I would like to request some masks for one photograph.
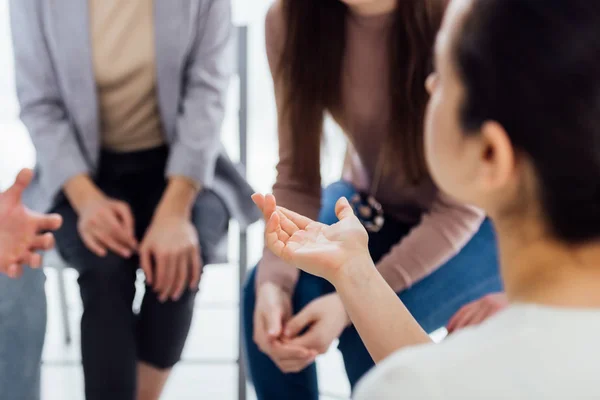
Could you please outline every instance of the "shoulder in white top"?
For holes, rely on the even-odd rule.
[[[583,400],[600,399],[600,310],[579,310],[520,305],[511,307],[478,327],[468,329],[453,335],[440,344],[417,346],[399,351],[380,364],[360,382],[355,393],[355,400],[427,399],[464,400],[501,399],[520,400],[572,399]]]

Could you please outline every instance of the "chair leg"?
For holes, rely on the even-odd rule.
[[[239,309],[238,328],[238,400],[246,400],[247,396],[246,384],[247,384],[245,367],[243,343],[243,311],[242,307],[243,291],[245,280],[245,276],[247,269],[247,236],[245,231],[240,232],[239,267],[238,277],[239,293],[239,304],[238,311]]]
[[[239,89],[239,117],[238,119],[239,127],[240,162],[245,168],[247,165],[247,138],[248,106],[248,26],[242,26],[237,28],[237,55],[239,80],[240,84]],[[239,255],[239,274],[238,278],[239,300],[239,330],[238,342],[239,346],[238,355],[238,400],[246,400],[247,396],[246,389],[246,380],[245,365],[243,357],[243,311],[242,306],[243,290],[247,268],[247,235],[245,230],[240,230]]]
[[[68,315],[68,309],[66,293],[66,288],[65,277],[64,272],[65,268],[62,264],[57,267],[57,275],[58,281],[59,297],[63,327],[65,344],[70,345],[72,341]]]

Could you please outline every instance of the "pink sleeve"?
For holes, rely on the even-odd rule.
[[[460,204],[440,193],[429,212],[423,215],[421,222],[400,242],[392,248],[390,252],[379,261],[377,268],[388,284],[397,292],[407,289],[432,273],[453,257],[468,243],[478,230],[485,217],[484,212],[475,207]]]

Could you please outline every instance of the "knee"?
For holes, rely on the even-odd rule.
[[[319,216],[319,221],[325,224],[330,225],[339,221],[335,212],[335,206],[338,200],[342,197],[349,199],[351,199],[356,192],[355,188],[349,183],[344,181],[339,181],[332,184],[323,190],[322,197],[322,207]]]

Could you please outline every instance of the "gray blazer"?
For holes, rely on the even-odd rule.
[[[18,99],[21,106],[21,118],[28,130],[37,152],[36,177],[25,197],[27,204],[35,210],[45,212],[54,206],[62,194],[61,188],[68,179],[82,173],[96,175],[100,152],[100,139],[97,95],[92,63],[88,0],[10,0],[10,8]],[[233,47],[230,0],[154,0],[156,61],[158,102],[165,136],[171,150],[165,176],[178,175],[187,176],[216,192],[226,203],[231,213],[244,227],[258,219],[259,215],[250,198],[252,190],[225,154],[220,139],[228,82],[235,63]]]

